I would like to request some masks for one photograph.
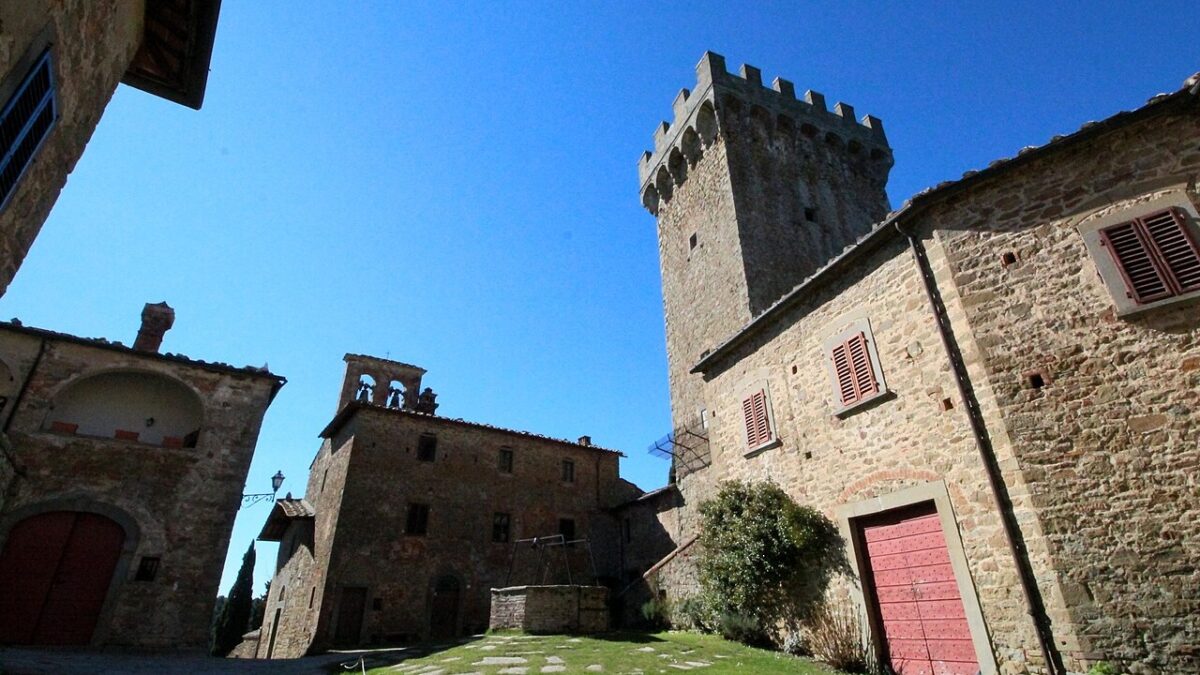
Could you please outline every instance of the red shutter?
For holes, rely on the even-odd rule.
[[[846,343],[854,373],[854,380],[857,392],[857,399],[860,400],[873,395],[879,391],[870,358],[865,334],[859,333]]]
[[[772,432],[770,427],[766,401],[765,390],[760,390],[743,400],[743,410],[747,442],[748,447],[754,448],[772,440]]]
[[[854,381],[854,376],[848,353],[847,344],[843,343],[833,348],[832,358],[836,380],[836,384],[842,405],[846,406],[857,400],[857,396]]]
[[[1137,221],[1130,221],[1101,231],[1102,244],[1107,246],[1128,288],[1130,297],[1140,304],[1168,297],[1172,294],[1168,283],[1155,263],[1149,247]]]
[[[1178,209],[1168,209],[1142,218],[1141,223],[1149,239],[1157,250],[1159,259],[1175,292],[1181,293],[1200,289],[1200,250],[1186,229],[1183,213]]]
[[[858,333],[833,349],[831,356],[833,362],[837,389],[843,406],[847,406],[874,395],[880,390],[873,370],[866,335],[862,333]]]

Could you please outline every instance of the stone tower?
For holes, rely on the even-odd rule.
[[[728,73],[722,56],[707,51],[698,64],[696,91],[681,90],[674,102],[674,122],[662,122],[654,134],[654,150],[644,153],[639,163],[642,204],[657,217],[674,429],[695,427],[704,407],[699,376],[688,373],[704,354],[725,340],[866,232],[890,211],[885,186],[893,160],[880,120],[869,115],[856,122],[852,106],[839,102],[830,113],[821,94],[810,91],[799,101],[791,82],[776,78],[769,90],[762,85],[760,69],[743,64],[738,76]]]

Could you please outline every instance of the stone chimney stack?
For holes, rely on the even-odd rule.
[[[133,347],[135,350],[158,353],[164,335],[173,325],[175,316],[174,311],[165,301],[160,303],[147,303],[142,311],[141,318],[142,322]]]
[[[585,435],[579,437],[577,443],[582,446],[592,446],[592,441],[591,436]]]

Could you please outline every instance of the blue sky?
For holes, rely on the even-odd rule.
[[[599,444],[627,452],[622,474],[648,490],[665,483],[667,463],[646,454],[645,447],[670,429],[655,222],[638,204],[636,161],[680,88],[694,86],[694,65],[705,49],[760,67],[766,82],[777,75],[882,119],[897,160],[888,189],[894,207],[919,190],[1124,109],[1135,108],[1156,92],[1175,90],[1200,64],[1195,3],[938,3],[915,9],[909,4],[841,1],[828,3],[634,2],[498,3],[340,3],[224,2],[204,108],[199,113],[121,86],[0,309],[29,325],[132,342],[143,302],[167,300],[178,313],[163,350],[239,365],[268,365],[289,379],[265,419],[246,491],[263,492],[277,468],[289,477],[282,490],[302,493],[319,432],[335,411],[346,351],[384,356],[424,366],[445,415],[572,439],[587,433]],[[223,593],[270,507],[262,504],[240,512],[221,588]],[[275,545],[259,544],[256,593],[272,572]]]

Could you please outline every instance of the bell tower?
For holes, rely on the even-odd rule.
[[[645,152],[638,163],[642,204],[657,218],[674,428],[692,427],[704,405],[699,375],[688,373],[706,352],[719,345],[883,219],[890,209],[885,187],[893,159],[880,119],[868,115],[857,121],[852,106],[838,102],[830,112],[822,95],[811,91],[797,99],[793,83],[776,77],[770,88],[763,87],[760,69],[743,64],[737,76],[727,72],[723,57],[707,51],[697,66],[696,90],[682,89],[673,101],[674,122],[662,122],[654,133],[654,150]]]

